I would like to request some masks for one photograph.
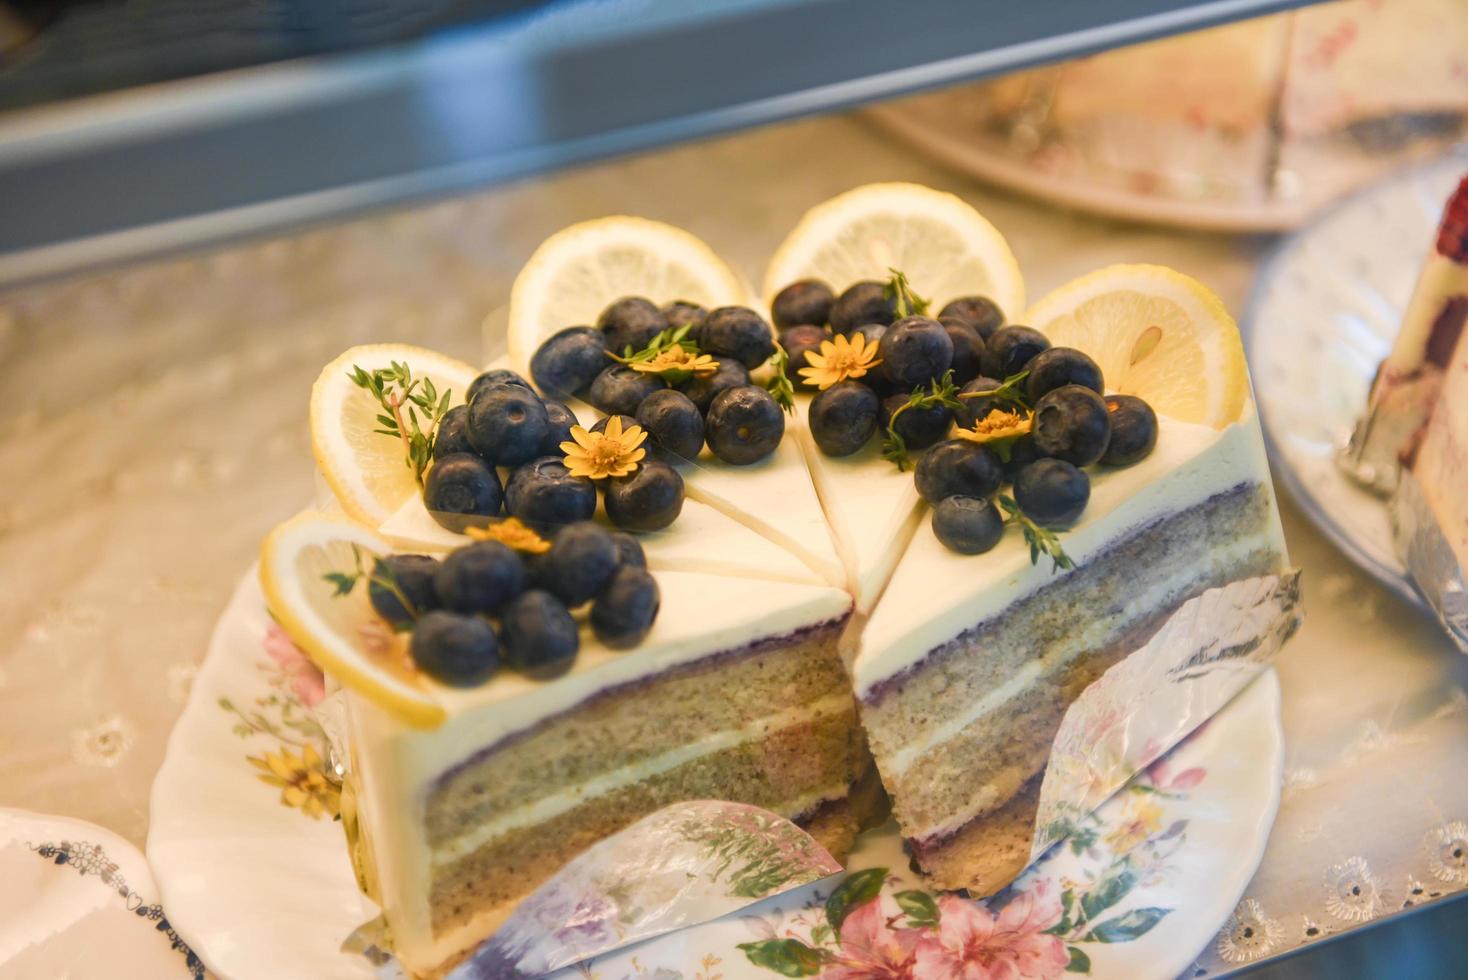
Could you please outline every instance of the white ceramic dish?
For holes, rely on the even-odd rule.
[[[302,705],[320,697],[320,678],[273,629],[252,570],[246,574],[219,623],[154,785],[147,853],[171,921],[213,972],[229,980],[288,977],[367,978],[374,973],[365,959],[338,951],[343,938],[375,913],[357,891],[339,826],[327,816],[313,817],[284,801],[282,786],[257,779],[267,772],[245,757],[275,762],[296,778],[292,802],[331,804],[330,791],[310,774],[320,771],[323,737]],[[988,953],[1041,952],[1060,976],[1059,955],[1091,977],[1172,977],[1184,969],[1222,926],[1258,865],[1277,809],[1283,759],[1278,680],[1271,670],[1180,747],[1105,804],[1082,831],[1079,848],[1065,843],[1027,872],[1004,910],[966,902],[946,920],[980,930],[997,916],[1000,927]],[[864,914],[851,913],[840,930],[824,929],[826,900],[847,876],[823,880],[707,924],[645,942],[562,973],[570,978],[586,967],[599,978],[663,975],[773,978],[780,974],[758,964],[789,938],[817,949],[831,966],[856,956],[866,941],[889,938],[899,955],[915,954],[927,934],[926,956],[944,956],[933,929],[910,932],[905,910],[925,907],[891,828],[866,835],[846,874],[866,872]],[[1069,920],[1056,922],[1061,894],[1070,889]],[[1088,923],[1075,922],[1085,896],[1093,912]]]
[[[1394,551],[1387,509],[1382,501],[1347,478],[1334,461],[1364,408],[1371,380],[1395,338],[1402,313],[1431,242],[1446,198],[1468,164],[1468,153],[1454,153],[1429,165],[1399,174],[1349,198],[1282,243],[1261,269],[1242,326],[1264,432],[1276,473],[1315,524],[1354,561],[1397,594],[1425,608]]]

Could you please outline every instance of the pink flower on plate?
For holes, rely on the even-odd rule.
[[[927,980],[1053,980],[1063,975],[1071,957],[1060,938],[1044,933],[1062,916],[1059,899],[1051,894],[1049,879],[1040,879],[1029,889],[1015,897],[995,916],[986,905],[946,894],[938,899],[940,915],[938,929],[921,937],[914,960],[915,976]]]
[[[846,916],[840,928],[840,949],[836,958],[821,974],[822,980],[916,980],[924,974],[914,972],[914,953],[922,931],[914,929],[893,929],[881,911],[882,901],[880,897],[868,901]]]
[[[325,698],[324,675],[294,642],[279,624],[272,622],[268,627],[263,643],[266,654],[278,665],[289,680],[292,691],[301,704],[308,708],[314,707]]]

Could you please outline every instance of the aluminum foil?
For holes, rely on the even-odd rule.
[[[1390,505],[1396,549],[1406,566],[1416,588],[1436,613],[1446,630],[1463,652],[1468,653],[1468,587],[1465,583],[1465,573],[1447,539],[1444,535],[1416,476],[1409,470],[1403,469]]]

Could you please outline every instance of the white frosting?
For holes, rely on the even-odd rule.
[[[926,520],[901,560],[881,600],[866,626],[852,672],[860,696],[880,681],[918,662],[936,647],[1066,573],[1053,571],[1045,556],[1033,565],[1023,536],[1011,528],[992,551],[976,557],[951,552],[937,540]],[[1060,536],[1065,550],[1078,566],[1104,550],[1118,535],[1153,519],[1191,507],[1213,495],[1244,482],[1268,483],[1269,477],[1256,416],[1251,412],[1222,431],[1160,417],[1157,447],[1143,462],[1119,470],[1093,469],[1091,498],[1081,522]]]
[[[812,395],[801,394],[796,397],[796,434],[833,535],[845,569],[847,590],[853,594],[858,612],[865,614],[873,608],[914,533],[922,515],[921,499],[917,492],[911,470],[901,471],[892,463],[882,458],[880,433],[861,450],[847,457],[829,457],[820,451],[809,431],[808,412]]]

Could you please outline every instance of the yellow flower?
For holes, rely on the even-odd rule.
[[[959,427],[954,432],[954,436],[983,444],[1001,440],[1012,440],[1030,432],[1032,423],[1030,417],[1016,412],[997,409],[993,409],[971,429]]]
[[[489,540],[497,541],[516,551],[531,554],[541,554],[549,551],[550,543],[533,530],[522,523],[518,518],[511,517],[484,527],[469,526],[464,532],[473,539],[482,541]]]
[[[876,342],[869,342],[858,333],[850,336],[838,335],[830,340],[822,340],[818,352],[808,352],[806,358],[809,366],[799,369],[799,373],[806,381],[824,391],[842,380],[860,378],[882,361],[876,357],[877,347]]]
[[[266,784],[281,788],[281,804],[298,809],[316,820],[325,815],[335,818],[340,814],[340,788],[327,778],[322,758],[313,746],[307,745],[300,755],[295,755],[289,747],[283,745],[279,752],[267,752],[264,758],[247,757],[247,761],[264,772],[256,777]]]
[[[1162,807],[1150,796],[1134,796],[1129,800],[1123,819],[1111,833],[1107,835],[1106,840],[1117,854],[1127,854],[1160,830],[1163,813]]]
[[[718,362],[709,354],[695,354],[687,350],[680,344],[675,344],[647,360],[630,362],[628,366],[637,371],[665,376],[665,380],[681,381],[691,377],[707,377],[716,374],[719,368]]]
[[[571,427],[570,432],[573,441],[561,442],[560,447],[565,454],[565,464],[572,475],[598,479],[623,476],[632,473],[647,453],[641,446],[647,436],[639,425],[629,425],[624,432],[620,416],[612,415],[602,433],[592,432],[578,425]]]

